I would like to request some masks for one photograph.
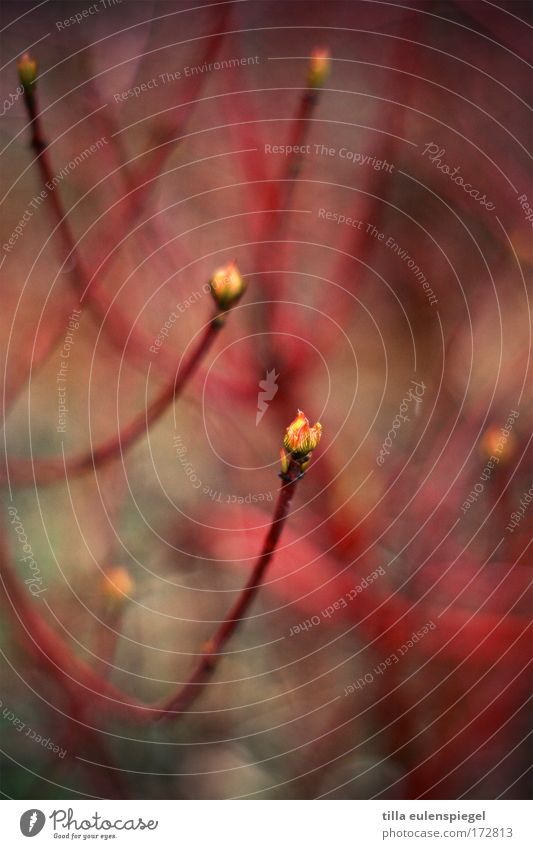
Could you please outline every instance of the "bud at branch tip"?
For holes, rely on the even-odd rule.
[[[240,298],[245,291],[246,285],[234,260],[225,266],[218,269],[213,275],[210,281],[210,289],[217,306],[223,311],[230,309]]]
[[[304,472],[308,467],[312,451],[317,447],[321,437],[322,427],[320,423],[310,426],[309,421],[302,411],[298,409],[298,414],[286,430],[284,438],[284,447],[281,451],[281,478],[286,478],[290,470],[291,462],[296,463],[300,473]]]
[[[310,88],[318,88],[322,86],[329,75],[331,68],[331,64],[329,56],[329,50],[326,48],[315,48],[312,52],[308,67],[307,78],[307,83]]]
[[[112,568],[107,571],[102,580],[102,592],[107,601],[112,605],[121,604],[127,600],[135,591],[135,583],[128,570],[124,567],[117,566]]]
[[[37,74],[37,61],[31,58],[28,53],[24,53],[20,58],[17,63],[19,78],[20,82],[24,89],[25,93],[29,93],[36,80]]]

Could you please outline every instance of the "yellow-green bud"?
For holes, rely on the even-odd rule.
[[[26,92],[30,91],[36,80],[37,74],[37,61],[31,58],[28,53],[24,53],[20,58],[17,64],[19,77],[20,82]]]
[[[315,48],[312,52],[308,68],[307,81],[309,87],[313,88],[317,88],[323,85],[330,73],[331,66],[328,49],[324,48]]]
[[[102,591],[107,601],[113,604],[120,604],[126,601],[128,597],[132,595],[135,590],[135,583],[129,572],[125,567],[117,566],[108,570],[103,578],[102,585]]]
[[[246,287],[243,279],[237,267],[236,263],[233,261],[216,271],[210,281],[211,292],[219,308],[224,311],[227,310],[237,302],[244,292]]]
[[[291,454],[304,457],[315,449],[320,441],[322,428],[321,424],[317,422],[314,426],[310,426],[308,419],[300,409],[297,416],[289,426],[286,431],[284,439],[284,446]]]

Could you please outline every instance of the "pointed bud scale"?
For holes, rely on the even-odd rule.
[[[283,447],[280,449],[281,471],[281,475],[286,475],[289,468],[290,460],[290,455],[287,455]]]
[[[37,61],[31,58],[28,53],[24,53],[20,58],[17,64],[19,77],[20,82],[26,92],[30,91],[36,80],[37,72]]]
[[[315,449],[320,441],[322,428],[320,422],[311,427],[307,418],[300,409],[297,416],[287,429],[284,439],[284,447],[292,454],[304,457]]]
[[[210,281],[211,292],[218,306],[222,310],[227,310],[237,302],[245,290],[245,284],[234,260],[216,271]]]
[[[308,67],[307,80],[308,86],[312,88],[317,88],[323,85],[330,73],[331,65],[329,54],[329,50],[325,48],[315,48],[312,52]]]
[[[103,578],[102,589],[103,594],[108,601],[114,604],[124,602],[128,596],[132,595],[135,589],[135,584],[128,570],[123,567],[112,567]]]

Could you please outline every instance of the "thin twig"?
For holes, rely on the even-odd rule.
[[[190,119],[201,89],[205,84],[205,74],[192,79],[189,89],[187,108],[176,110],[177,118],[167,129],[165,143],[156,147],[152,157],[148,151],[149,165],[140,170],[136,176],[130,174],[129,164],[122,157],[120,175],[135,195],[134,202],[130,203],[122,224],[122,232],[125,236],[135,224],[145,207],[149,195],[157,181],[156,162],[160,168],[167,157],[174,152],[180,139],[185,133],[186,124]],[[230,2],[223,5],[215,22],[205,51],[197,64],[201,66],[215,58],[226,35],[226,25],[234,4]],[[26,101],[32,136],[32,145],[37,161],[47,146],[38,114],[34,88],[28,88],[26,97],[32,101]],[[109,299],[102,300],[99,290],[98,280],[89,278],[85,269],[81,268],[82,278],[79,284],[72,280],[74,290],[81,299],[81,292],[86,290],[89,304],[101,297],[101,302],[96,315],[107,313],[110,303]],[[148,337],[141,337],[141,332],[135,327],[129,347],[125,352],[134,365],[144,365],[145,361],[139,354],[147,349]],[[40,345],[37,355],[32,361],[32,372],[46,361],[50,353],[59,341],[61,335],[52,333],[46,341],[46,345]],[[117,308],[113,306],[113,317],[115,332],[121,337],[132,330],[125,321],[119,322]],[[167,374],[171,373],[172,367],[171,357],[161,356],[156,363],[159,370]],[[5,407],[10,406],[24,384],[7,388]],[[108,253],[104,262],[96,265],[100,278],[107,263]],[[114,147],[118,142],[114,129],[106,134],[114,140]],[[173,134],[178,143],[174,146],[169,143]],[[71,275],[80,271],[75,262]],[[64,309],[65,318],[70,313],[72,306]],[[120,242],[120,236],[114,235],[115,243]],[[73,260],[80,259],[77,252]],[[144,232],[140,231],[141,238],[144,239]],[[154,257],[158,261],[159,253]]]
[[[283,479],[274,516],[261,553],[248,582],[241,592],[238,599],[211,640],[196,669],[185,684],[159,704],[147,705],[124,693],[92,667],[76,656],[70,647],[47,622],[13,568],[3,547],[0,544],[0,579],[9,604],[24,633],[30,638],[29,646],[49,672],[74,699],[80,699],[80,688],[85,690],[84,709],[97,702],[109,714],[143,723],[164,718],[170,719],[190,705],[199,694],[215,668],[223,648],[241,622],[256,594],[278,543],[301,470],[301,465],[292,459],[289,468]]]
[[[161,719],[170,719],[177,713],[183,713],[195,701],[214,672],[222,655],[224,647],[242,622],[259,589],[268,566],[275,551],[287,517],[289,509],[301,471],[300,465],[293,460],[280,488],[274,515],[260,555],[245,586],[241,591],[240,595],[215,633],[207,642],[203,653],[196,667],[182,689],[168,701]]]
[[[141,437],[155,421],[159,419],[170,403],[179,396],[209,350],[223,325],[223,322],[218,314],[206,325],[204,332],[183,367],[165,387],[145,411],[141,412],[116,435],[103,442],[94,449],[80,455],[68,458],[58,457],[48,459],[32,460],[21,458],[6,459],[6,465],[0,467],[0,483],[8,480],[13,485],[21,486],[30,484],[47,485],[67,477],[77,476],[101,466],[119,456]]]
[[[67,215],[58,188],[48,192],[47,196],[57,221],[56,229],[66,254],[72,261],[72,269],[69,273],[69,278],[78,297],[80,305],[86,300],[88,307],[99,322],[105,322],[105,329],[111,341],[121,352],[126,348],[129,355],[144,364],[146,360],[146,352],[149,348],[152,340],[138,328],[132,328],[131,322],[112,302],[112,298],[102,289],[96,286],[82,258],[67,219]],[[37,102],[35,89],[25,90],[24,99],[30,120],[31,134],[31,144],[44,186],[54,183],[54,177]]]

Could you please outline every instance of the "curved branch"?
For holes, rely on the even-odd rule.
[[[59,457],[47,459],[32,460],[25,458],[6,458],[0,470],[0,483],[9,481],[11,485],[45,485],[53,483],[70,476],[77,476],[103,465],[120,455],[142,436],[155,421],[159,419],[170,403],[179,396],[213,343],[223,325],[223,320],[219,315],[215,315],[206,328],[182,369],[177,374],[162,390],[146,410],[140,413],[116,435],[103,442],[94,449],[80,455],[68,458]]]
[[[301,467],[298,461],[292,460],[283,478],[274,515],[261,553],[247,583],[221,625],[208,643],[199,663],[187,682],[163,701],[152,705],[145,704],[123,692],[75,654],[65,641],[56,633],[38,610],[38,603],[22,585],[2,546],[0,548],[0,577],[8,602],[39,660],[72,697],[80,700],[80,687],[87,692],[82,700],[85,710],[89,704],[99,706],[106,714],[145,723],[158,719],[170,719],[183,712],[197,697],[215,669],[223,648],[238,627],[258,591],[267,567],[271,560],[283,529],[297,481],[301,475]]]
[[[215,633],[207,642],[199,662],[186,683],[178,693],[170,697],[164,706],[164,713],[159,719],[171,719],[177,713],[183,713],[197,698],[216,669],[224,647],[242,622],[261,585],[266,570],[275,551],[286,520],[297,482],[302,475],[300,463],[292,459],[289,468],[283,478],[273,518],[261,552],[248,581],[236,601]]]
[[[76,240],[68,223],[66,212],[58,189],[47,192],[47,199],[50,204],[57,222],[56,230],[67,256],[71,258],[73,267],[69,274],[70,281],[79,299],[80,305],[86,297],[89,309],[97,320],[107,322],[107,333],[111,341],[121,352],[127,347],[129,354],[139,361],[145,363],[145,354],[151,343],[150,337],[138,328],[132,328],[131,323],[113,303],[111,297],[101,287],[96,287],[78,249]],[[45,139],[35,90],[25,90],[24,99],[30,121],[31,133],[31,145],[36,163],[39,169],[44,186],[53,184],[54,178],[48,150],[49,146]]]

